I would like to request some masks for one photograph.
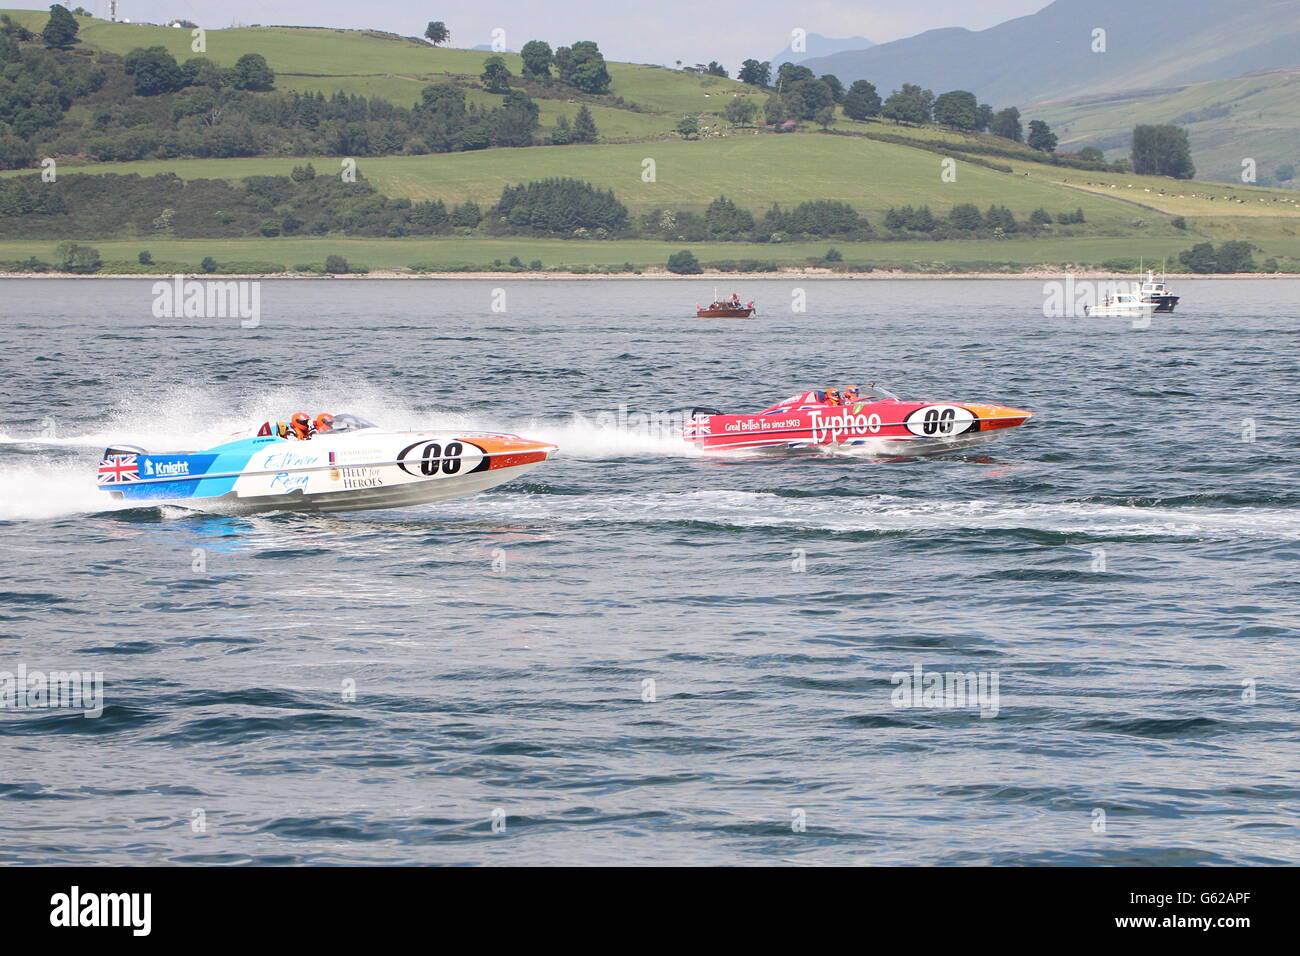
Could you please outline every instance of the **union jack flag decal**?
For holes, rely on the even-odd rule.
[[[101,461],[98,470],[98,482],[102,484],[107,483],[115,483],[135,481],[139,481],[138,461],[136,455],[110,457]]]
[[[694,416],[685,420],[684,427],[684,437],[688,439],[698,437],[707,436],[711,435],[711,429],[707,416]]]

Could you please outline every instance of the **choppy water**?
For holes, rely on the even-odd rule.
[[[1043,319],[1041,283],[1022,281],[763,281],[736,286],[762,308],[757,321],[700,326],[686,316],[715,283],[679,281],[263,282],[261,328],[221,319],[155,320],[149,281],[0,281],[0,670],[101,670],[106,684],[102,717],[63,710],[0,711],[0,860],[25,862],[972,863],[1297,863],[1300,533],[1297,282],[1179,281],[1180,312],[1135,331],[1123,320]],[[107,441],[199,447],[254,419],[319,408],[357,411],[384,424],[489,426],[558,442],[562,455],[523,479],[477,497],[405,511],[226,518],[169,508],[106,510],[91,473]],[[750,411],[810,385],[875,379],[908,396],[1001,402],[1037,412],[1031,424],[974,454],[911,462],[817,456],[757,461],[700,458],[638,417],[696,403]],[[971,708],[895,708],[893,675],[918,668],[998,677],[996,717]],[[790,312],[792,288],[802,285],[809,311]],[[491,312],[494,288],[504,288],[506,312]]]

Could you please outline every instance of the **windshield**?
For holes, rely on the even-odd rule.
[[[891,391],[873,382],[867,385],[859,387],[859,398],[886,399],[898,400],[898,396]]]
[[[331,431],[335,433],[377,427],[374,423],[358,415],[347,413],[341,413],[333,416],[333,426]]]

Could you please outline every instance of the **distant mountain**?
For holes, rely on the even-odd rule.
[[[1300,66],[1300,0],[1151,0],[1137,5],[1130,0],[1056,0],[1038,12],[980,31],[952,28],[939,29],[858,51],[847,51],[806,59],[803,64],[819,75],[833,73],[846,84],[858,79],[871,80],[885,96],[905,82],[917,83],[936,92],[965,88],[994,106],[1021,105],[1051,99],[1171,86],[1226,78],[1250,71]],[[1105,52],[1092,52],[1097,30],[1104,30]]]
[[[473,51],[494,52],[492,46],[489,44],[480,44],[470,48]],[[494,51],[500,53],[517,53],[517,51],[508,48],[501,51]]]
[[[848,51],[861,51],[876,46],[874,42],[864,37],[830,38],[811,32],[805,39],[805,49],[802,53],[793,51],[790,45],[770,59],[774,69],[786,62],[801,63],[811,58],[828,56]]]

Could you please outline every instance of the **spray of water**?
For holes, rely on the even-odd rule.
[[[158,393],[129,395],[107,415],[83,419],[69,418],[0,434],[0,520],[42,519],[120,509],[96,485],[95,468],[104,447],[117,443],[137,445],[156,452],[200,450],[221,443],[237,432],[261,421],[286,419],[292,412],[349,411],[363,415],[389,431],[449,429],[513,433],[558,444],[562,455],[591,460],[696,454],[694,449],[680,438],[680,420],[664,414],[644,415],[622,411],[577,413],[549,418],[521,418],[514,406],[468,410],[428,409],[364,385],[355,387],[277,388],[236,396],[211,387],[177,386]]]

